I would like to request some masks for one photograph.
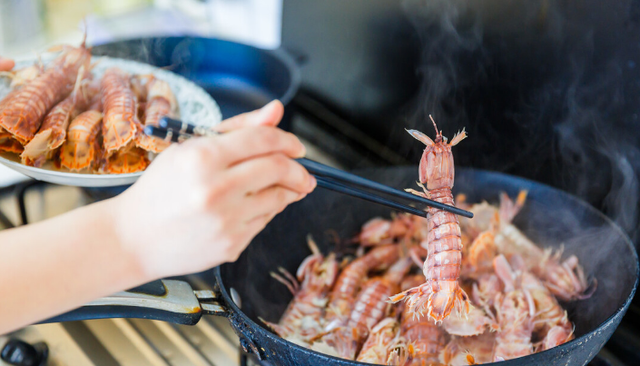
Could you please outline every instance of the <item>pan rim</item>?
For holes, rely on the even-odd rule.
[[[503,365],[507,362],[529,359],[538,355],[567,350],[581,344],[598,333],[604,328],[610,326],[618,316],[622,317],[628,309],[635,295],[640,278],[640,264],[637,251],[628,235],[614,222],[608,217],[587,202],[571,194],[548,185],[524,178],[495,171],[460,167],[457,171],[468,174],[485,173],[505,177],[511,180],[517,180],[528,185],[533,185],[559,194],[579,204],[600,218],[618,232],[633,255],[635,267],[635,280],[630,292],[623,304],[595,328],[576,338],[559,346],[529,355],[505,361],[487,363],[483,365]],[[319,352],[303,347],[278,336],[252,320],[235,304],[222,280],[220,266],[213,268],[215,281],[229,309],[229,313],[238,315],[248,324],[259,329],[260,333],[278,343],[304,353],[320,356],[340,364],[371,365],[371,364],[341,358]],[[398,166],[390,168],[404,168],[408,166]]]
[[[258,52],[267,54],[281,62],[289,73],[291,81],[286,90],[279,99],[286,106],[294,97],[297,93],[300,87],[302,78],[300,68],[298,64],[290,54],[281,46],[276,49],[263,49],[247,44],[214,37],[206,37],[191,35],[178,36],[170,35],[151,35],[140,37],[128,37],[106,42],[99,42],[95,44],[91,44],[91,46],[104,46],[115,43],[138,41],[147,41],[165,39],[188,39],[206,41],[212,41],[237,45]]]

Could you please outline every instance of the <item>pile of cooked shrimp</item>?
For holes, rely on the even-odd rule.
[[[390,219],[375,218],[366,223],[356,238],[359,254],[352,260],[339,262],[335,253],[323,256],[310,238],[309,243],[312,253],[299,267],[295,277],[282,269],[270,275],[287,285],[294,296],[278,324],[266,323],[280,336],[295,343],[326,353],[363,362],[396,365],[421,365],[439,363],[450,365],[465,365],[512,359],[557,346],[573,339],[573,324],[557,300],[570,301],[588,297],[596,287],[588,284],[575,256],[560,260],[561,253],[542,249],[529,240],[511,221],[522,206],[526,196],[524,191],[515,202],[503,194],[499,207],[484,203],[465,207],[476,215],[473,219],[460,218],[462,246],[459,285],[468,297],[468,309],[452,312],[441,320],[434,320],[433,316],[418,313],[405,302],[392,303],[394,295],[425,283],[425,275],[415,273],[422,265],[425,249],[422,245],[429,236],[429,222],[421,218],[402,214]]]
[[[310,238],[309,243],[312,253],[302,263],[294,276],[282,268],[271,276],[286,285],[293,294],[293,298],[278,323],[264,322],[281,337],[303,346],[332,355],[363,362],[394,365],[467,365],[512,359],[551,348],[573,339],[573,325],[558,300],[570,301],[589,297],[595,289],[595,280],[589,284],[575,255],[561,261],[562,252],[539,248],[511,222],[526,202],[526,194],[523,190],[514,201],[505,194],[501,194],[499,207],[485,203],[467,205],[463,196],[457,196],[458,205],[474,213],[474,219],[460,218],[441,210],[430,208],[426,219],[402,214],[391,219],[375,218],[367,222],[352,242],[358,246],[354,258],[338,261],[336,252],[324,256]],[[422,192],[408,191],[452,205],[453,161],[450,148],[465,138],[464,131],[448,142],[436,128],[436,140],[416,131],[408,131],[427,146],[419,169]],[[440,169],[432,168],[439,163]]]
[[[45,67],[39,64],[4,74],[12,79],[10,92],[0,103],[0,151],[18,154],[23,164],[42,168],[49,162],[53,163],[51,167],[74,172],[108,174],[131,173],[147,169],[150,154],[161,152],[170,143],[144,134],[143,129],[145,125],[156,125],[162,116],[178,117],[177,102],[168,84],[150,75],[130,75],[117,68],[108,68],[100,79],[92,74],[91,54],[84,44],[79,47],[63,46],[61,54]]]

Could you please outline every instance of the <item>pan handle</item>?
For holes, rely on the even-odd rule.
[[[160,280],[126,291],[120,292],[88,303],[79,308],[40,322],[45,323],[112,318],[135,318],[159,320],[178,324],[195,325],[204,314],[223,316],[228,317],[228,308],[219,299],[214,291],[208,290],[194,290],[187,282],[174,280]]]

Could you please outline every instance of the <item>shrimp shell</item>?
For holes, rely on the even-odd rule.
[[[448,316],[454,308],[459,314],[463,309],[469,313],[469,303],[467,295],[460,287],[458,281],[460,275],[462,243],[460,226],[454,214],[433,208],[428,208],[428,221],[429,229],[426,242],[428,251],[427,259],[424,263],[423,270],[426,280],[424,284],[406,291],[391,298],[393,302],[405,300],[409,307],[409,311],[420,316],[426,313],[436,321],[441,321]],[[409,190],[416,194],[449,205],[454,204],[451,190],[453,186],[454,176],[453,156],[450,149],[466,137],[464,130],[453,138],[451,144],[446,140],[433,121],[437,133],[435,142],[421,132],[413,130],[408,131],[412,136],[427,145],[422,156],[419,169],[420,183],[426,183],[426,188],[422,186],[424,193]]]
[[[162,80],[154,79],[149,82],[148,89],[148,94],[146,98],[146,103],[144,125],[157,126],[160,118],[164,116],[175,117],[177,114],[177,102],[170,88],[169,84]],[[155,153],[159,153],[165,149],[170,145],[170,141],[165,141],[156,137],[143,134],[139,134],[136,138],[136,146],[148,151]]]
[[[598,282],[594,279],[588,282],[576,256],[572,256],[561,262],[562,249],[554,253],[551,249],[542,249],[534,243],[511,222],[523,206],[527,195],[527,191],[521,191],[514,203],[504,192],[500,197],[500,230],[494,239],[499,251],[509,257],[516,255],[520,256],[525,262],[527,269],[539,277],[550,291],[559,298],[565,301],[589,298],[595,292]]]
[[[353,239],[354,242],[359,242],[361,246],[367,247],[387,244],[391,244],[395,240],[402,237],[413,235],[413,226],[415,226],[411,218],[406,215],[398,215],[389,220],[378,217],[373,218],[364,224],[361,231],[356,238]]]
[[[555,326],[550,329],[545,337],[541,343],[536,350],[537,352],[542,351],[558,346],[567,342],[574,338],[573,334],[574,330],[573,328],[569,329],[565,327],[561,326]]]
[[[11,134],[5,131],[0,128],[0,152],[20,153],[23,151],[23,147],[21,143],[17,140],[13,138]]]
[[[286,285],[295,296],[292,300],[277,325],[263,320],[266,324],[277,332],[282,337],[288,339],[293,337],[298,338],[305,342],[315,337],[323,331],[321,324],[323,310],[327,302],[327,295],[337,276],[339,266],[333,253],[324,257],[313,240],[309,236],[308,244],[312,252],[302,263],[298,268],[297,279],[283,269],[279,269],[284,276],[274,273],[270,275]]]
[[[483,334],[488,328],[493,330],[498,328],[496,322],[492,319],[492,315],[487,314],[482,310],[476,307],[471,307],[469,312],[466,316],[454,317],[447,317],[443,322],[443,327],[449,334],[459,336],[471,336]]]
[[[130,86],[129,76],[124,72],[117,68],[110,68],[105,71],[101,84],[102,94],[102,100],[105,113],[103,127],[103,144],[106,156],[110,156],[116,151],[127,146],[133,140],[140,128],[140,123],[137,117],[137,102],[134,94]]]
[[[107,158],[103,168],[103,172],[111,174],[122,174],[133,173],[144,170],[149,166],[150,162],[145,151],[132,145],[131,146],[120,149]]]
[[[44,66],[38,63],[18,70],[0,72],[0,76],[6,76],[11,79],[10,88],[14,89],[22,86],[26,84],[40,75],[44,72]]]
[[[21,88],[6,98],[0,110],[0,126],[13,135],[15,139],[24,145],[30,141],[38,130],[47,112],[57,103],[67,96],[72,90],[81,66],[88,68],[90,60],[90,53],[83,45],[79,48],[71,48],[53,61],[51,67]]]
[[[496,301],[497,318],[499,323],[500,329],[497,333],[496,338],[496,347],[494,351],[494,361],[500,361],[525,356],[533,353],[533,346],[531,342],[531,337],[533,330],[533,325],[530,315],[528,311],[527,300],[523,291],[516,290],[503,294],[498,294]]]
[[[398,291],[398,286],[405,274],[411,268],[412,263],[410,258],[403,258],[394,264],[383,276],[375,277],[367,281],[358,295],[345,328],[338,333],[335,341],[338,354],[342,357],[350,359],[354,359],[363,343],[366,339],[370,331],[381,319],[387,315],[389,304],[386,300],[389,296]]]
[[[385,364],[388,359],[391,347],[397,338],[399,327],[399,323],[395,318],[387,317],[378,322],[371,330],[356,360],[355,361],[376,364]]]
[[[55,150],[62,146],[66,138],[67,130],[69,123],[73,119],[81,112],[87,109],[91,97],[90,93],[82,88],[82,83],[89,80],[91,75],[88,71],[86,75],[83,67],[81,67],[73,92],[66,98],[55,106],[52,110],[48,112],[38,132],[30,142],[25,146],[24,151],[21,155],[23,164],[40,167],[49,159],[53,156]]]
[[[101,129],[103,114],[95,110],[89,110],[78,115],[71,123],[67,132],[67,140],[62,146],[60,156],[60,162],[62,166],[73,171],[79,171],[94,167],[100,154],[100,148],[98,139]]]
[[[405,347],[403,360],[400,364],[404,366],[411,366],[439,364],[439,355],[441,351],[445,346],[445,333],[435,324],[434,320],[428,317],[418,317],[405,302],[401,315],[401,327],[400,334],[407,344]],[[424,279],[421,275],[407,277],[402,281],[402,290],[418,286]]]
[[[356,259],[345,267],[340,274],[330,295],[330,301],[325,315],[325,319],[329,327],[343,324],[348,318],[354,305],[354,300],[361,286],[369,271],[383,267],[387,267],[399,259],[400,251],[398,245],[387,245],[376,247],[361,257]]]
[[[456,366],[461,366],[488,363],[492,362],[492,357],[495,344],[495,333],[487,332],[481,335],[469,337],[453,337],[440,354],[440,360],[447,365]]]
[[[530,293],[535,305],[534,330],[540,338],[545,338],[552,328],[557,327],[563,328],[568,336],[570,341],[573,328],[573,326],[569,320],[567,313],[560,305],[553,295],[544,285],[539,279],[529,272],[525,272],[521,274],[521,287]]]
[[[504,293],[498,293],[494,302],[499,326],[496,336],[496,346],[494,350],[493,361],[500,361],[525,356],[533,353],[533,346],[531,340],[534,325],[532,317],[535,311],[535,305],[531,296],[526,289],[516,288],[515,275],[506,259],[502,254],[494,259],[494,265],[496,274],[504,284]]]

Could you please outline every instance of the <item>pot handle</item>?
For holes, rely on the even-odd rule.
[[[204,314],[223,316],[227,317],[229,313],[224,301],[212,290],[194,290],[187,282],[174,280],[158,280],[127,291],[120,292],[88,303],[79,308],[40,322],[45,323],[112,318],[135,318],[159,320],[178,324],[193,325],[197,323]]]

